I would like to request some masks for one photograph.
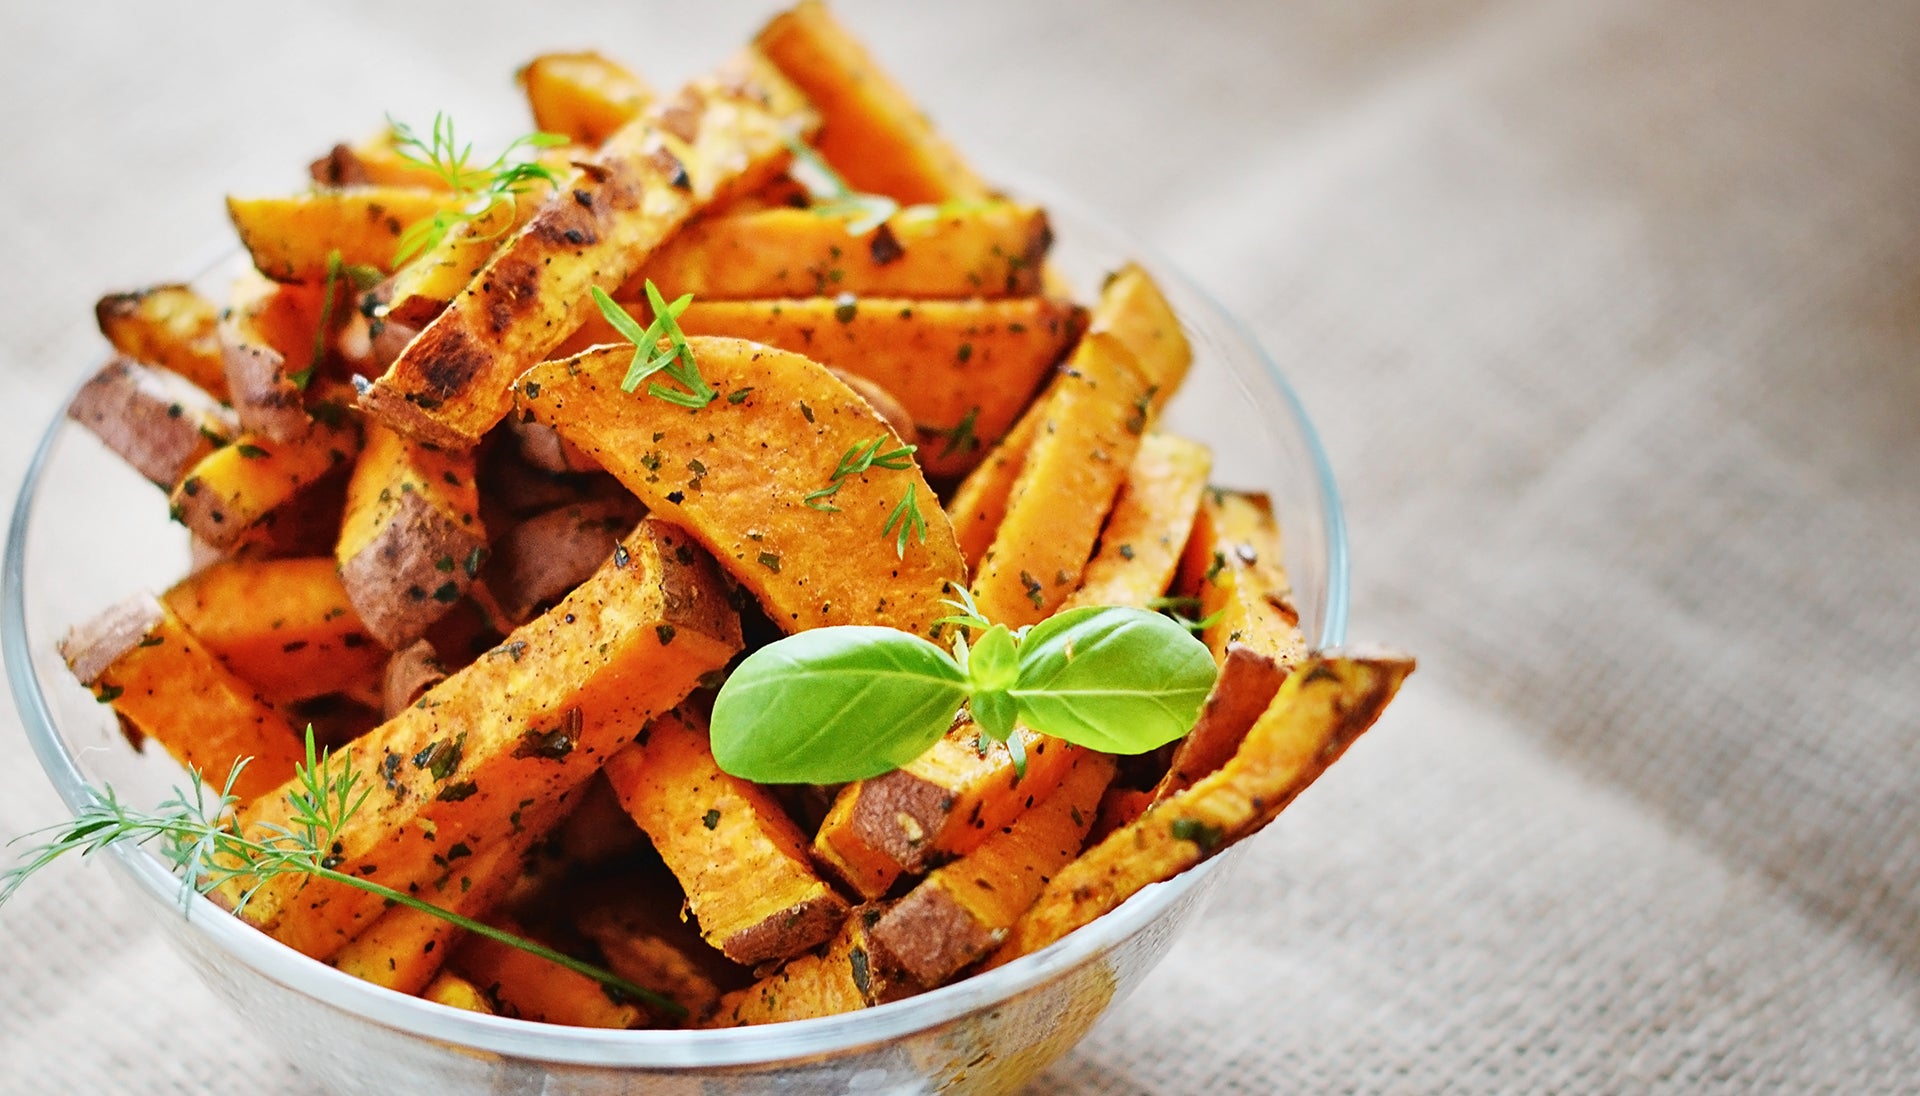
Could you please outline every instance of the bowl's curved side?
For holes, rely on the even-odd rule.
[[[1143,978],[1222,873],[1219,860],[1139,894],[1119,909],[1044,951],[939,990],[863,1012],[752,1030],[608,1032],[545,1026],[465,1013],[372,986],[288,950],[193,896],[182,918],[180,883],[158,860],[138,850],[115,848],[112,863],[208,982],[305,1067],[343,1091],[381,1092],[455,1083],[537,1089],[545,1078],[566,1092],[634,1091],[640,1077],[691,1083],[696,1070],[711,1092],[846,1091],[852,1081],[879,1091],[1001,1091],[1013,1088],[1071,1045],[1106,1007]],[[106,783],[131,803],[157,803],[181,777],[169,760],[128,750],[110,713],[68,674],[55,649],[65,630],[128,592],[163,588],[186,568],[185,542],[148,486],[77,427],[59,419],[43,437],[13,511],[0,577],[0,654],[32,747],[68,808],[79,809]],[[1295,395],[1242,325],[1164,262],[1147,255],[1143,263],[1163,282],[1195,345],[1195,373],[1168,412],[1167,428],[1217,441],[1216,478],[1230,485],[1268,490],[1285,527],[1287,560],[1306,631],[1324,647],[1344,639],[1347,565],[1344,525],[1328,462]],[[1143,249],[1070,204],[1042,193],[1060,232],[1057,259],[1082,288]]]

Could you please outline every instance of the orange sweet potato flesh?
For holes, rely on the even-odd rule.
[[[1292,663],[1280,664],[1271,656],[1241,642],[1231,642],[1226,647],[1219,674],[1192,729],[1175,744],[1168,768],[1152,790],[1152,800],[1166,799],[1220,768],[1235,754],[1249,729],[1269,705],[1288,674]]]
[[[482,991],[497,1004],[498,1014],[533,1022],[611,1029],[647,1027],[647,1011],[635,1003],[614,1000],[595,980],[516,947],[480,936],[470,936],[462,943],[453,961],[453,970]],[[510,920],[500,919],[497,927],[524,936],[526,931]]]
[[[547,613],[428,692],[412,707],[347,746],[347,763],[376,780],[373,796],[336,836],[340,869],[404,890],[439,876],[436,858],[458,843],[476,854],[513,836],[516,812],[577,787],[656,716],[679,703],[705,675],[723,666],[741,645],[739,625],[716,567],[683,530],[650,518],[640,523],[606,566]],[[248,920],[289,945],[324,961],[382,912],[382,899],[342,885],[282,876],[267,881],[243,913]],[[242,816],[241,825],[285,824],[290,806],[283,794],[269,794]]]
[[[1038,297],[997,300],[927,300],[815,297],[790,301],[694,301],[678,320],[688,334],[740,337],[789,350],[874,382],[899,398],[915,424],[916,459],[930,477],[959,476],[979,461],[979,447],[997,440],[1011,427],[1034,392],[1086,327],[1085,311],[1070,302]]]
[[[391,906],[333,957],[332,965],[363,980],[408,994],[421,994],[439,973],[466,932],[443,918],[406,906]],[[534,804],[522,811],[519,831],[475,854],[456,843],[442,855],[441,873],[414,892],[416,896],[454,914],[481,919],[501,902],[518,880],[529,849],[540,839],[572,797],[560,796]]]
[[[282,196],[226,199],[230,218],[259,271],[275,281],[317,284],[327,280],[331,254],[337,252],[342,264],[392,271],[401,237],[410,226],[458,206],[464,200],[450,192],[429,188],[385,186],[353,186]]]
[[[464,978],[444,971],[435,976],[431,983],[420,994],[427,1000],[461,1010],[492,1015],[493,1011],[491,1003],[480,989]]]
[[[1110,755],[1078,750],[1061,785],[1014,823],[995,831],[970,853],[933,871],[884,914],[871,931],[873,946],[884,968],[898,967],[922,987],[936,987],[993,950],[1057,872],[1079,853],[1116,767]]]
[[[1078,586],[1102,526],[1148,422],[1151,389],[1126,348],[1110,336],[1089,331],[1045,397],[1040,425],[1009,496],[1007,513],[975,569],[972,592],[980,613],[988,620],[1014,627],[1034,624],[1055,612]]]
[[[1204,495],[1183,557],[1178,583],[1179,590],[1200,599],[1199,616],[1213,621],[1200,635],[1220,662],[1224,662],[1228,645],[1237,642],[1252,648],[1285,668],[1304,656],[1307,642],[1298,627],[1299,615],[1291,600],[1291,586],[1284,566],[1282,537],[1266,495],[1211,490]]]
[[[1080,587],[1064,603],[1063,610],[1085,606],[1125,606],[1143,608],[1166,591],[1176,572],[1204,492],[1212,461],[1210,451],[1203,445],[1173,435],[1153,433],[1143,439],[1129,468],[1105,527],[1101,531],[1098,550],[1086,566]]]
[[[387,650],[373,640],[349,602],[331,557],[220,561],[195,572],[165,593],[162,600],[219,659],[273,703],[283,704],[361,686],[377,677],[388,659]]]
[[[1108,280],[1090,319],[1089,332],[1102,332],[1128,351],[1146,395],[1137,409],[1142,427],[1154,420],[1177,390],[1191,363],[1191,350],[1167,301],[1149,275],[1135,264],[1128,264]],[[1057,393],[1078,383],[1070,368],[1061,372],[957,489],[947,508],[970,569],[977,575],[1008,512],[1015,485],[1025,471],[1030,449],[1056,413],[1052,404]]]
[[[845,478],[829,512],[807,505],[807,495],[827,487],[844,454],[879,437],[891,448],[898,440],[868,403],[819,365],[795,354],[739,339],[690,338],[701,374],[720,395],[697,412],[619,385],[635,353],[630,345],[604,347],[530,369],[516,386],[520,407],[585,451],[639,497],[653,514],[684,525],[758,598],[775,624],[790,632],[826,625],[871,624],[932,636],[947,608],[938,601],[964,571],[950,530],[919,470],[879,468]],[[910,539],[901,557],[885,525],[910,490],[927,522],[924,543]]]
[[[547,53],[534,58],[515,75],[526,94],[537,130],[562,134],[583,145],[597,146],[634,118],[656,97],[650,86],[629,69],[597,53],[589,51],[572,53]]]
[[[243,429],[280,441],[291,441],[306,431],[312,417],[305,405],[305,394],[295,375],[315,365],[313,358],[325,303],[323,290],[316,286],[280,286],[252,272],[240,277],[217,327],[223,358],[227,390]]]
[[[247,432],[198,461],[171,493],[170,500],[175,518],[211,547],[226,553],[281,521],[282,513],[300,498],[303,491],[356,457],[363,445],[359,422],[350,417],[337,422],[314,422],[306,433],[287,443]]]
[[[856,191],[890,196],[906,204],[990,198],[990,188],[962,159],[957,151],[936,132],[928,118],[817,0],[805,0],[771,20],[756,38],[756,46],[793,81],[821,112],[824,124],[817,143],[822,154]]]
[[[480,516],[474,452],[439,450],[424,446],[376,422],[368,422],[365,443],[349,482],[344,516],[335,553],[346,594],[371,633],[390,649],[400,649],[415,640],[464,596],[485,562],[487,538]]]
[[[217,331],[219,308],[186,285],[166,284],[132,292],[108,294],[95,305],[98,327],[117,351],[136,361],[173,371],[217,399],[224,400],[227,394],[224,363]]]
[[[170,490],[189,468],[239,432],[237,418],[216,399],[181,376],[166,369],[144,365],[125,357],[114,357],[77,391],[67,409],[67,417],[83,425],[150,482]]]
[[[849,292],[863,297],[986,298],[1036,296],[1042,291],[1040,268],[1053,239],[1044,210],[1013,202],[988,202],[956,207],[912,207],[857,235],[849,228],[859,215],[780,207],[693,220],[651,257],[617,297],[641,299],[642,279],[651,279],[668,299],[690,292],[700,301],[834,296]]]
[[[881,910],[877,906],[861,906],[854,909],[832,941],[820,952],[801,955],[752,985],[724,995],[714,1016],[704,1026],[711,1028],[736,1027],[838,1015],[898,999],[914,992],[911,986],[894,979],[876,962],[869,933]]]
[[[1027,757],[1026,775],[1020,776],[1005,745],[994,743],[981,752],[978,731],[969,723],[961,723],[914,761],[885,775],[845,786],[814,840],[816,859],[833,866],[844,882],[869,899],[885,893],[902,873],[921,872],[943,858],[966,853],[1056,789],[1071,767],[1077,747],[1018,727]]]
[[[770,66],[749,52],[665,102],[653,105],[616,133],[492,259],[468,287],[417,336],[360,399],[370,412],[417,439],[450,448],[470,447],[509,411],[513,378],[546,356],[595,309],[590,288],[613,291],[637,269],[649,253],[700,207],[732,193],[751,189],[786,165],[788,133],[809,128],[814,118],[798,93]]]
[[[609,759],[605,773],[622,803],[684,888],[687,905],[706,939],[733,961],[749,966],[793,956],[832,937],[847,915],[847,903],[815,875],[808,863],[805,838],[768,789],[723,772],[713,760],[703,720],[681,710],[656,719],[641,739]]]
[[[159,742],[180,764],[199,771],[213,789],[220,789],[237,760],[252,758],[232,788],[242,803],[269,792],[291,777],[302,754],[302,740],[283,715],[206,648],[171,610],[147,594],[127,599],[74,630],[61,642],[61,653],[77,678],[142,734]]]
[[[1349,653],[1331,652],[1311,658],[1291,675],[1228,764],[1185,790],[1157,803],[1055,875],[987,965],[996,966],[1044,947],[1110,911],[1149,884],[1174,877],[1263,827],[1343,753],[1380,715],[1414,665],[1412,658],[1389,651],[1357,651]]]

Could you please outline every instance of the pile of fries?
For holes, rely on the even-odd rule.
[[[1263,495],[1210,487],[1207,446],[1154,429],[1191,359],[1178,319],[1144,269],[1124,267],[1083,307],[1049,267],[1047,215],[982,181],[822,5],[809,0],[774,19],[745,51],[669,96],[597,53],[542,55],[520,72],[537,132],[495,160],[475,159],[446,118],[330,150],[301,194],[227,202],[253,267],[221,304],[176,284],[105,297],[97,314],[115,353],[69,412],[167,494],[195,547],[196,570],[161,596],[135,596],[69,635],[62,653],[132,734],[207,775],[251,757],[233,786],[237,832],[295,823],[304,727],[365,781],[369,796],[333,836],[327,866],[543,942],[677,1001],[676,1010],[622,997],[574,971],[354,887],[296,874],[258,881],[239,915],[289,946],[375,983],[449,1004],[545,1022],[612,1027],[745,1025],[828,1015],[911,996],[1035,951],[1262,827],[1375,720],[1413,664],[1393,652],[1312,653],[1297,626],[1275,518]],[[958,589],[991,621],[1017,628],[1082,605],[1179,611],[1217,659],[1221,674],[1192,731],[1167,750],[1122,759],[1019,728],[1013,743],[988,742],[967,719],[904,768],[838,787],[754,785],[717,766],[705,731],[714,691],[743,654],[785,634],[837,623],[887,626],[938,640]]]

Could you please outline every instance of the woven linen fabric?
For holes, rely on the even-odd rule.
[[[1409,647],[1423,664],[1386,719],[1252,846],[1165,963],[1032,1089],[1042,1094],[1912,1091],[1920,1076],[1920,267],[1920,4],[1582,0],[1121,4],[1005,0],[941,7],[846,1],[835,6],[981,165],[1053,180],[1157,248],[1247,320],[1296,386],[1323,433],[1349,508],[1356,636]],[[597,46],[670,88],[748,37],[768,5],[553,4],[537,12],[452,3],[258,6],[159,0],[141,5],[10,5],[0,12],[0,256],[1,477],[11,498],[41,426],[102,351],[88,311],[100,292],[188,276],[226,233],[221,195],[291,188],[311,155],[395,116],[519,119],[512,69],[539,49]],[[0,910],[0,1093],[305,1095],[317,1089],[202,987],[98,867],[61,864]],[[10,712],[0,718],[0,837],[52,822],[61,814]]]

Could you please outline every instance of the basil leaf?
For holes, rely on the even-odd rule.
[[[1019,709],[1020,721],[1037,731],[1108,753],[1138,754],[1158,747],[1190,731],[1219,671],[1206,647],[1178,624],[1160,614],[1132,608],[1083,608],[1057,614],[1034,626],[1021,643],[1019,684],[1009,691]]]
[[[943,735],[968,693],[965,677],[949,654],[927,640],[895,629],[867,626],[835,626],[801,632],[755,651],[734,670],[717,696],[711,720],[711,746],[719,767],[736,776],[762,783],[840,783],[879,775],[912,761]]]

